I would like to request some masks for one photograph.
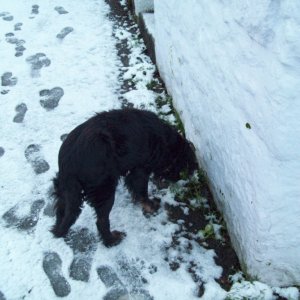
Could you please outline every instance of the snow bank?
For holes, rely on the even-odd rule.
[[[196,145],[200,162],[208,174],[219,208],[223,211],[233,243],[245,270],[254,277],[273,285],[291,285],[300,283],[300,184],[300,131],[300,98],[300,1],[274,1],[270,0],[238,1],[193,1],[155,0],[156,52],[157,63],[161,74],[174,99],[174,103],[183,119],[188,137]]]

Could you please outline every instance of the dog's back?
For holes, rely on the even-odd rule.
[[[174,143],[167,140],[174,138],[173,128],[161,120],[152,112],[133,109],[125,109],[99,113],[74,129],[68,136],[61,147],[59,155],[59,168],[62,173],[66,171],[78,174],[87,169],[90,175],[96,165],[100,173],[104,163],[109,163],[111,170],[120,174],[124,174],[135,165],[144,164],[155,164],[156,159],[162,160],[161,153],[157,148]],[[83,177],[87,178],[88,174],[84,174]],[[159,151],[160,156],[156,157]]]

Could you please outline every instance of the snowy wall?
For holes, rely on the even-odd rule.
[[[138,16],[140,12],[150,12],[154,10],[154,1],[152,0],[134,0],[135,12],[137,16]]]
[[[244,269],[253,276],[272,285],[287,285],[300,284],[300,107],[300,4],[299,0],[206,1],[188,0],[184,1],[172,0],[155,0],[155,47],[157,63],[161,74],[174,100],[175,106],[180,113],[184,122],[188,138],[196,145],[200,162],[207,173],[219,208],[223,211],[233,243]]]

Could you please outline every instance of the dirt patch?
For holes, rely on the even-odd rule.
[[[230,279],[230,275],[233,275],[240,271],[240,267],[238,259],[231,245],[230,239],[226,229],[222,221],[222,218],[215,206],[212,195],[206,183],[197,182],[198,188],[197,195],[192,190],[188,183],[186,185],[189,190],[184,192],[191,194],[189,195],[182,195],[182,191],[179,190],[176,198],[179,204],[178,206],[166,205],[165,207],[168,212],[169,219],[171,222],[178,223],[178,220],[182,220],[180,229],[173,237],[173,244],[176,245],[178,238],[183,236],[191,240],[192,239],[196,241],[199,245],[207,249],[212,249],[216,252],[215,263],[223,268],[222,276],[217,281],[223,289],[229,291],[232,285]],[[216,236],[213,227],[212,222],[216,222],[220,226],[219,237]],[[190,273],[194,276],[192,269],[190,269]],[[195,203],[195,199],[199,199],[198,203]],[[199,289],[203,289],[203,285],[200,285]],[[200,198],[203,202],[202,204]]]

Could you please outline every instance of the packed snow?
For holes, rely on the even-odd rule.
[[[54,222],[52,214],[51,180],[57,171],[57,154],[62,141],[66,134],[76,126],[97,112],[121,107],[118,91],[121,85],[119,75],[121,65],[115,49],[115,41],[112,36],[113,26],[107,15],[110,8],[101,0],[83,0],[79,2],[64,0],[0,1],[0,72],[1,80],[0,108],[0,243],[0,299],[56,299],[59,295],[69,299],[117,299],[122,296],[132,299],[153,299],[171,300],[196,299],[196,285],[187,269],[190,260],[197,262],[197,274],[204,283],[205,291],[202,299],[224,299],[228,294],[214,281],[221,275],[222,269],[214,263],[214,251],[205,249],[192,241],[192,249],[189,253],[184,251],[187,240],[182,237],[180,241],[182,266],[174,272],[164,258],[179,255],[166,247],[172,243],[172,235],[181,225],[168,222],[166,211],[162,207],[156,216],[145,218],[140,208],[132,203],[129,194],[121,181],[117,190],[115,204],[110,216],[112,228],[124,231],[128,234],[119,246],[107,249],[98,239],[93,210],[86,204],[68,239],[55,239],[49,231]],[[123,96],[137,107],[155,110],[152,103],[156,96],[145,87],[151,81],[155,68],[142,53],[144,49],[126,30],[120,28],[116,37],[122,39],[125,35],[132,43],[130,65],[124,74],[124,78],[135,77],[137,89],[128,92]],[[171,190],[159,190],[151,184],[151,194],[161,198],[163,203],[176,204]],[[243,287],[239,286],[231,292],[238,297],[245,294]],[[260,284],[264,287],[252,285],[254,292],[271,289],[267,286]],[[286,291],[278,288],[281,293],[296,295],[297,290]]]

